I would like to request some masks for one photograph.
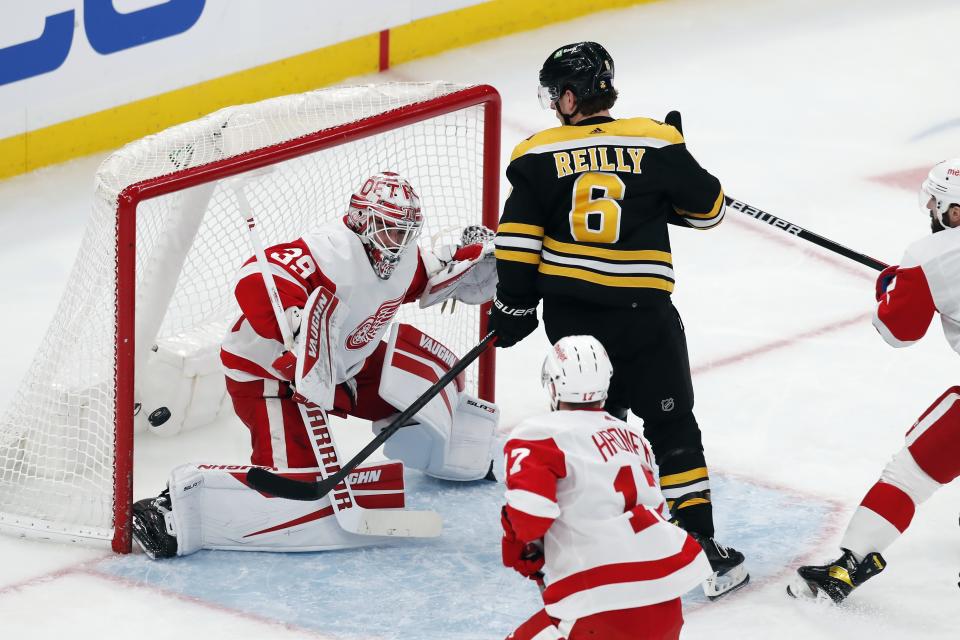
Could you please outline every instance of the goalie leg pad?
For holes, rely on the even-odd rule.
[[[487,474],[493,457],[494,437],[500,411],[496,406],[466,394],[461,394],[453,416],[452,426],[436,425],[425,420],[400,430],[384,444],[385,455],[390,458],[402,460],[409,467],[421,470],[428,475],[446,480],[469,481],[481,479]],[[389,424],[390,418],[374,423],[374,431],[378,432]]]
[[[248,465],[187,464],[173,469],[169,481],[173,526],[177,541],[177,555],[188,555],[202,549],[292,552],[354,548],[383,542],[387,538],[349,533],[337,523],[330,500],[326,497],[314,502],[285,500],[264,495],[246,485],[245,475]],[[404,507],[403,465],[398,461],[358,467],[349,478],[358,506],[368,509],[400,509]],[[314,480],[318,470],[296,469],[278,471],[293,478]]]

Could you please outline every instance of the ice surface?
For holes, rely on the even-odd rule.
[[[832,559],[847,518],[919,414],[956,379],[956,355],[948,349],[937,326],[912,349],[893,350],[870,327],[874,273],[732,211],[723,225],[707,234],[675,229],[672,238],[678,284],[674,299],[685,320],[697,394],[697,412],[712,473],[720,539],[745,551],[754,578],[747,589],[709,605],[694,593],[686,602],[684,638],[960,638],[955,612],[960,561],[960,486],[945,487],[919,509],[911,529],[886,554],[890,566],[840,609],[796,603],[783,594],[788,571],[801,562]],[[614,55],[621,98],[613,114],[659,116],[681,109],[689,147],[700,162],[721,178],[728,193],[884,262],[897,262],[908,242],[929,232],[911,186],[930,164],[960,154],[959,84],[952,80],[952,31],[960,21],[960,5],[951,0],[905,3],[894,0],[673,0],[599,14],[398,67],[379,79],[484,82],[498,87],[504,99],[504,162],[515,142],[556,122],[536,103],[536,72],[549,50],[583,38],[601,41]],[[210,552],[164,564],[82,548],[0,537],[0,637],[146,638],[498,638],[537,608],[536,589],[499,565],[495,484],[450,485],[411,475],[411,507],[433,506],[444,514],[448,528],[439,540],[333,554],[277,555]],[[0,404],[5,404],[28,365],[57,303],[84,226],[98,156],[68,163],[0,183],[0,316],[4,329]],[[169,469],[185,457],[218,462],[244,461],[248,446],[242,426],[229,421],[173,439],[139,438],[134,488],[138,498],[157,493]],[[513,349],[499,352],[498,395],[505,429],[544,408],[538,382],[546,337],[540,332]],[[363,425],[346,424],[336,431],[356,451],[370,435]]]

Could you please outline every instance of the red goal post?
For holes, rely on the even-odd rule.
[[[346,211],[346,196],[358,185],[358,176],[394,169],[411,180],[423,199],[427,224],[422,241],[451,234],[456,227],[480,222],[495,230],[499,211],[500,96],[487,85],[465,87],[440,83],[397,84],[323,90],[227,109],[145,139],[144,144],[166,137],[173,141],[154,154],[177,169],[132,182],[120,189],[115,208],[112,394],[105,374],[54,382],[41,404],[52,406],[53,426],[23,416],[43,379],[43,356],[38,355],[12,409],[0,418],[0,529],[62,539],[109,538],[114,552],[131,551],[134,425],[146,382],[137,378],[164,340],[192,343],[217,335],[230,304],[219,298],[225,280],[250,253],[249,247],[227,239],[243,221],[236,215],[219,231],[206,233],[207,218],[228,217],[229,203],[216,184],[226,178],[267,169],[250,201],[267,233],[267,244],[288,239],[278,229],[290,210],[303,217],[286,234]],[[449,333],[443,318],[415,317],[462,355],[486,332],[486,304],[480,313],[448,319],[460,333]],[[494,396],[494,353],[486,351],[473,374],[473,392],[490,401]],[[106,525],[106,499],[99,494],[108,471],[87,469],[86,464],[103,466],[112,457],[112,522]],[[242,108],[281,105],[284,116],[269,119],[269,136],[262,129],[268,119]],[[82,329],[61,339],[52,325],[44,342],[83,343]],[[94,235],[89,226],[72,277],[80,280],[92,266],[80,267],[84,251]],[[112,453],[69,454],[74,439],[80,450],[97,447],[112,438]],[[98,190],[118,164],[111,155],[98,172]],[[74,486],[91,509],[90,523],[70,495]],[[303,120],[333,120],[333,124],[303,133]],[[67,451],[67,461],[56,460],[57,447],[38,453],[40,439]],[[137,163],[135,142],[114,155],[126,155],[124,166]],[[73,304],[62,301],[58,313],[83,314],[84,308],[63,310]],[[192,306],[214,309],[197,321]],[[31,499],[11,499],[19,485]],[[171,241],[168,228],[189,227]],[[209,283],[217,283],[213,293],[197,292]],[[31,500],[55,506],[33,509]],[[152,202],[165,202],[161,209],[145,209]],[[243,143],[230,142],[238,131]],[[78,382],[89,386],[75,392]],[[159,301],[146,299],[155,292]],[[293,124],[282,119],[292,114]]]

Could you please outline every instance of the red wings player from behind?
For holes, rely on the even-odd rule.
[[[786,589],[793,597],[822,599],[840,603],[858,586],[884,569],[887,564],[880,554],[901,535],[911,523],[917,505],[925,501],[939,488],[960,476],[960,387],[954,386],[942,394],[919,418],[907,432],[905,445],[885,467],[878,482],[871,487],[855,512],[840,544],[842,553],[839,559],[826,565],[799,567],[797,581]],[[932,168],[920,191],[921,203],[930,215],[933,234],[911,244],[907,249],[900,264],[886,268],[877,279],[877,306],[872,323],[887,343],[895,347],[909,346],[924,336],[935,315],[939,313],[945,337],[952,348],[960,354],[960,179],[960,162],[960,158],[940,163]]]
[[[515,428],[505,446],[506,480],[506,505],[502,510],[504,564],[541,583],[545,607],[508,637],[515,640],[677,638],[683,623],[680,595],[702,582],[713,571],[699,543],[682,529],[668,522],[669,511],[655,480],[650,451],[640,435],[602,409],[613,368],[602,345],[592,336],[567,336],[556,343],[543,364],[543,382],[550,395],[553,412],[528,419]]]

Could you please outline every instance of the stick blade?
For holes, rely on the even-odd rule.
[[[428,538],[438,537],[442,531],[442,519],[438,513],[431,511],[417,511],[382,509],[364,509],[355,532],[362,535],[369,535],[395,537]]]
[[[246,478],[249,485],[254,489],[273,496],[286,499],[304,501],[312,501],[317,500],[324,495],[317,491],[317,483],[300,481],[287,478],[255,466],[247,471]]]

